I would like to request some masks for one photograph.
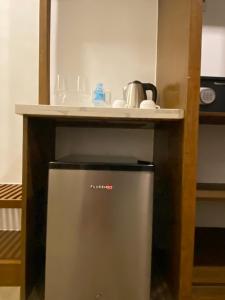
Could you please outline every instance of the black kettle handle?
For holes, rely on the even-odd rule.
[[[157,100],[157,90],[156,86],[150,83],[143,83],[143,86],[146,93],[147,90],[151,90],[153,95],[153,99],[152,99],[155,103]]]

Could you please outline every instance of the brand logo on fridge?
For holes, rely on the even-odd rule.
[[[90,185],[90,189],[94,189],[105,190],[111,191],[113,189],[113,185],[111,184],[107,184],[105,185]]]

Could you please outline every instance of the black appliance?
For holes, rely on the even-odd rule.
[[[201,77],[200,98],[200,111],[211,112],[225,112],[225,77],[213,77],[203,76]]]

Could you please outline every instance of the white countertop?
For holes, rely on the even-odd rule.
[[[69,106],[49,105],[27,105],[19,104],[15,106],[15,112],[20,115],[37,116],[48,116],[63,117],[95,118],[130,119],[140,119],[159,120],[178,120],[184,118],[184,113],[183,109],[140,109],[116,108],[94,107],[73,107]]]

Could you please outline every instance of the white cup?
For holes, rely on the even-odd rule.
[[[113,108],[125,108],[126,106],[126,101],[122,100],[114,100],[113,104],[112,105]]]
[[[141,102],[140,105],[140,109],[160,109],[160,106],[155,104],[156,103],[152,100],[145,100]]]

